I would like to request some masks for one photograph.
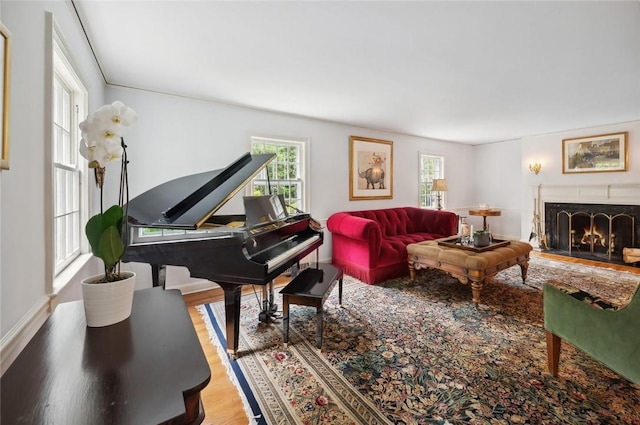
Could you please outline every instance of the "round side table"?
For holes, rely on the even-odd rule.
[[[501,215],[501,211],[499,210],[483,209],[471,209],[473,210],[469,210],[469,215],[478,216],[482,216],[483,218],[483,230],[486,230],[487,227],[486,220],[488,216],[499,216]]]

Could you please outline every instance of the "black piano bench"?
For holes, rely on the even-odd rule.
[[[292,304],[308,306],[315,306],[317,313],[317,326],[316,347],[321,351],[322,344],[323,322],[323,305],[334,287],[336,282],[339,282],[339,304],[342,305],[343,273],[342,269],[329,264],[321,263],[313,263],[294,278],[280,292],[283,296],[283,324],[284,340],[285,348],[288,343],[289,335],[289,305]]]

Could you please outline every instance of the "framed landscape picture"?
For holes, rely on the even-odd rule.
[[[389,141],[356,136],[350,136],[350,182],[350,200],[393,199],[393,142]]]
[[[628,132],[609,134],[569,139],[563,139],[562,152],[562,172],[566,174],[578,173],[599,172],[627,171],[628,167],[628,157],[627,146]]]

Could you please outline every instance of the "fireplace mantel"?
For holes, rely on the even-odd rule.
[[[589,204],[587,203],[608,204],[633,205],[640,205],[640,184],[586,184],[582,185],[537,185],[533,186],[533,195],[534,201],[540,212],[544,212],[544,202],[557,202],[578,203]]]

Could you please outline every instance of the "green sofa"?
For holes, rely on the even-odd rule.
[[[568,342],[635,384],[640,384],[640,284],[636,289],[629,303],[619,309],[609,305],[604,301],[590,296],[585,291],[561,289],[550,283],[545,283],[543,288],[544,324],[546,332],[548,362],[549,372],[556,377],[558,372],[561,339]]]

